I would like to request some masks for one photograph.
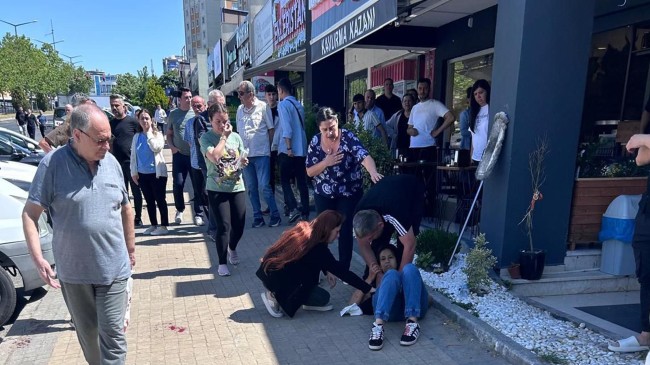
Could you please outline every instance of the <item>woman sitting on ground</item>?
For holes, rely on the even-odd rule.
[[[406,319],[406,326],[400,341],[402,346],[410,346],[417,341],[420,331],[418,319],[424,317],[432,300],[421,277],[420,273],[416,266],[410,263],[404,266],[403,270],[398,272],[398,262],[402,261],[398,256],[396,247],[389,244],[380,249],[377,260],[384,275],[375,282],[376,291],[372,297],[359,291],[354,292],[349,303],[359,305],[365,314],[374,314],[375,318],[369,341],[369,349],[374,350],[379,350],[383,347],[384,337],[383,324],[388,321],[400,321]],[[371,271],[366,282],[372,285],[375,281],[375,274]]]
[[[320,271],[327,271],[358,289],[364,294],[374,290],[371,286],[349,270],[335,259],[328,248],[328,244],[337,239],[344,219],[343,215],[333,210],[326,210],[310,222],[300,222],[294,227],[284,232],[280,238],[267,251],[262,259],[260,267],[256,273],[267,290],[261,295],[268,312],[274,317],[281,317],[283,312],[292,318],[300,306],[305,310],[327,311],[333,309],[329,303],[330,295],[328,291],[318,286]],[[333,280],[329,282],[332,289],[337,282]]]

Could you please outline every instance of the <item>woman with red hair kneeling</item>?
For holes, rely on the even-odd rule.
[[[300,222],[294,227],[284,232],[280,238],[267,251],[262,259],[260,267],[256,273],[267,290],[262,295],[263,301],[269,313],[274,317],[282,317],[284,312],[290,317],[294,316],[297,310],[301,307],[306,310],[326,311],[333,309],[329,303],[330,295],[328,291],[318,286],[320,271],[332,273],[337,277],[365,293],[375,291],[372,287],[337,261],[329,250],[328,245],[338,238],[339,231],[344,220],[343,215],[333,210],[327,210],[319,214],[312,222]]]

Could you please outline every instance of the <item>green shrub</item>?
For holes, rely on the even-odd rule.
[[[482,293],[483,288],[490,284],[489,270],[496,264],[497,260],[492,254],[492,250],[486,247],[487,243],[486,238],[484,233],[480,233],[474,240],[476,246],[467,254],[465,267],[461,270],[467,275],[467,284],[470,291],[477,294]]]
[[[389,148],[383,141],[382,139],[374,137],[372,132],[366,130],[362,127],[358,127],[351,123],[347,123],[342,127],[354,133],[368,152],[375,162],[378,172],[384,176],[388,176],[393,174],[394,161],[391,157]],[[364,190],[366,190],[373,184],[367,171],[363,168],[363,178]]]
[[[421,231],[416,240],[416,247],[415,251],[418,256],[415,265],[427,271],[433,270],[434,266],[439,267],[441,271],[446,271],[448,263],[453,251],[458,238],[457,233],[449,232],[439,229],[426,230]]]

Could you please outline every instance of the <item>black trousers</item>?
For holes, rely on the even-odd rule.
[[[294,178],[298,187],[302,209],[301,213],[304,215],[309,215],[309,195],[308,191],[306,170],[305,163],[305,157],[297,156],[292,157],[280,152],[278,157],[280,168],[280,178],[284,196],[285,203],[290,211],[297,208],[297,202],[290,184],[290,179]]]
[[[271,151],[270,158],[270,184],[273,194],[275,194],[276,172],[278,169],[278,151]]]
[[[152,226],[157,226],[158,224],[156,209],[157,206],[161,216],[161,226],[169,226],[168,215],[168,208],[166,200],[166,186],[168,178],[164,177],[156,178],[156,173],[147,174],[139,173],[138,175],[139,183],[142,193],[147,204],[147,212]]]
[[[246,195],[245,191],[232,193],[217,192],[208,190],[208,197],[210,204],[210,215],[214,216],[217,223],[216,242],[216,246],[220,265],[225,265],[227,262],[227,248],[235,250],[243,234],[245,222],[246,204]]]
[[[39,124],[39,128],[40,132],[42,138],[44,138],[46,133],[45,132],[45,125],[43,124]]]
[[[339,261],[344,268],[349,269],[351,263],[353,246],[353,238],[352,221],[356,207],[362,196],[362,190],[349,197],[338,197],[334,198],[326,197],[315,193],[315,200],[317,215],[328,209],[335,210],[344,215],[345,219],[341,227],[338,241]]]
[[[635,221],[635,228],[632,246],[634,251],[636,270],[636,275],[640,284],[640,291],[641,327],[643,332],[650,332],[650,203],[647,191],[643,196],[639,204],[639,209]]]
[[[195,215],[200,215],[205,212],[207,214],[206,210],[208,205],[207,196],[206,192],[205,187],[206,180],[201,169],[197,169],[191,168],[190,172],[191,176],[191,180],[194,192],[194,198],[193,202],[195,213]]]
[[[141,220],[142,207],[143,203],[143,199],[141,191],[139,186],[132,180],[130,168],[130,161],[126,160],[121,162],[120,163],[124,177],[124,182],[128,194],[129,191],[129,185],[133,196],[133,200],[135,212],[135,220]]]

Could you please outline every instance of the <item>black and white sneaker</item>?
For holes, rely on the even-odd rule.
[[[378,325],[374,323],[373,324],[369,341],[369,350],[380,350],[383,348],[384,340],[384,332],[383,325]]]
[[[400,345],[407,346],[412,345],[416,343],[420,333],[420,328],[419,324],[408,319],[407,321],[403,335],[401,336]]]

